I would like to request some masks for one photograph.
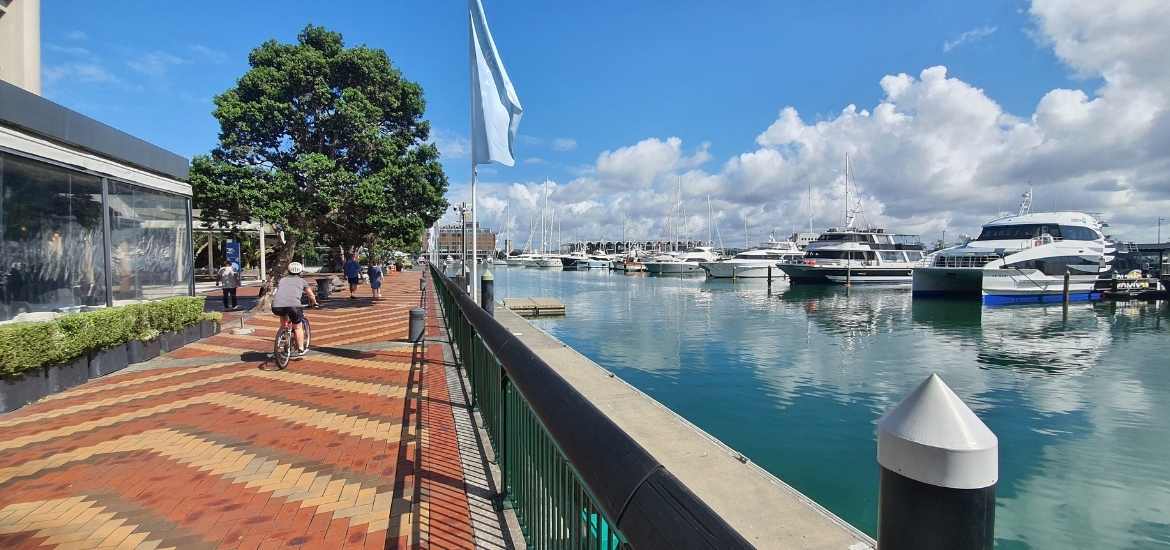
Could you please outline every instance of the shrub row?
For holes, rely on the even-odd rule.
[[[115,346],[134,340],[152,340],[163,332],[177,331],[206,319],[218,320],[218,315],[204,314],[204,296],[190,297],[174,297],[161,300],[67,315],[51,321],[0,325],[0,375],[11,375],[43,366],[68,362],[94,351]]]

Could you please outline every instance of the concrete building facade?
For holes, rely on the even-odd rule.
[[[469,221],[462,226],[458,223],[438,227],[438,235],[437,239],[438,251],[441,256],[449,255],[457,258],[461,256],[465,243],[469,254],[472,244],[473,233],[477,239],[478,258],[487,258],[494,255],[496,247],[496,233],[492,230],[479,227],[477,231],[473,231],[473,224]],[[423,250],[430,250],[429,234],[424,239]]]
[[[0,0],[0,80],[8,82],[32,93],[40,95],[41,91],[40,0]]]

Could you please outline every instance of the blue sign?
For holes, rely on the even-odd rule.
[[[225,245],[226,256],[227,262],[231,264],[236,271],[239,271],[240,267],[241,243],[233,240],[228,240]]]

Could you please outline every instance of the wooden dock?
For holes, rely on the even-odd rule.
[[[549,316],[562,316],[566,314],[566,306],[561,302],[555,299],[549,298],[510,298],[503,300],[504,306],[522,316],[528,317]]]

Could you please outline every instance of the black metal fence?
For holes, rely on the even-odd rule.
[[[611,549],[626,546],[637,548],[751,548],[750,544],[639,445],[494,318],[476,304],[459,286],[432,265],[431,273],[449,333],[471,385],[472,406],[481,412],[485,428],[496,452],[505,500],[516,511],[526,542],[533,548]]]

